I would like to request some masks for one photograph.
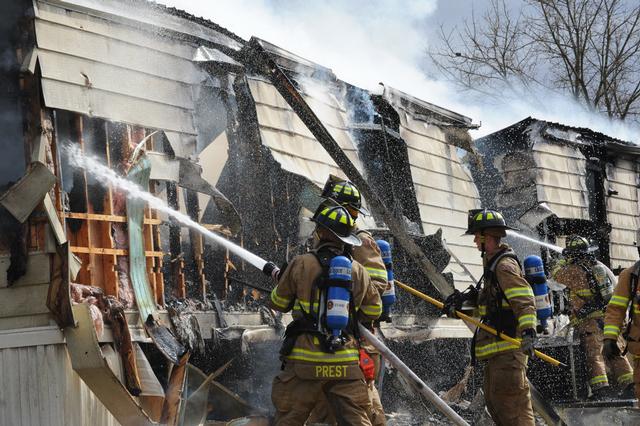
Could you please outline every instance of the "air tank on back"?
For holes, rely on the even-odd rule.
[[[388,320],[391,307],[396,301],[395,289],[391,247],[387,241],[383,240],[377,240],[376,242],[381,252],[381,256],[387,272],[387,287],[382,295],[383,313],[383,317]]]
[[[537,317],[540,321],[541,331],[548,335],[548,329],[547,320],[552,316],[553,312],[543,263],[541,258],[535,255],[531,255],[526,257],[524,261],[525,277],[527,281],[531,286],[534,294],[537,313]]]
[[[329,269],[329,285],[327,289],[326,316],[326,321],[327,327],[331,332],[331,337],[328,345],[334,350],[342,346],[342,342],[341,335],[343,330],[346,329],[349,323],[349,314],[350,294],[352,283],[352,265],[350,260],[344,256],[337,256],[330,260]]]

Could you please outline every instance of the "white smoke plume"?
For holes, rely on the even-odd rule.
[[[286,0],[219,0],[206,2],[198,0],[159,0],[164,4],[182,9],[215,22],[246,39],[257,36],[305,58],[332,69],[338,77],[350,83],[376,93],[380,92],[379,81],[416,97],[471,117],[475,123],[482,123],[481,128],[471,134],[478,137],[497,131],[529,116],[573,126],[590,128],[620,139],[640,143],[640,129],[620,122],[612,122],[602,115],[586,110],[569,98],[550,93],[501,93],[500,102],[458,92],[452,85],[427,75],[427,49],[437,21],[433,19],[439,7],[445,7],[444,0],[328,0],[320,1]],[[448,16],[447,23],[455,23],[457,17]]]

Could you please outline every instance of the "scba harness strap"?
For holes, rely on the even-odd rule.
[[[503,300],[508,304],[508,300],[497,280],[495,271],[500,261],[506,258],[510,258],[515,260],[520,265],[519,259],[513,250],[509,248],[504,248],[491,259],[487,268],[485,268],[484,277],[485,283],[495,288],[497,295],[493,307],[488,307],[486,316],[484,318],[488,324],[494,327],[500,333],[504,333],[515,338],[517,327],[517,321],[512,310],[505,309],[502,305]]]

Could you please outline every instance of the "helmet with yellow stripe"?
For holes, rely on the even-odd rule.
[[[591,244],[588,239],[579,235],[572,235],[567,238],[565,248],[562,252],[564,256],[571,256],[590,255],[596,252],[598,248],[597,246]]]
[[[469,210],[468,219],[468,226],[465,235],[473,235],[478,232],[479,232],[485,235],[491,235],[497,237],[506,237],[506,230],[515,229],[508,226],[503,216],[499,211],[488,209],[473,209]]]
[[[345,180],[335,180],[335,177],[330,177],[324,188],[321,196],[335,201],[339,204],[357,211],[365,215],[369,215],[368,210],[363,207],[362,204],[361,194],[357,187],[352,182]]]
[[[327,229],[343,242],[353,246],[361,246],[361,241],[353,232],[355,228],[355,222],[345,207],[338,205],[331,206],[326,203],[322,203],[315,212],[311,220],[317,225]]]

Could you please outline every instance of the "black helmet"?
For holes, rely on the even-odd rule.
[[[341,205],[347,207],[357,210],[364,215],[369,215],[369,211],[362,206],[360,191],[358,189],[352,182],[344,180],[336,181],[330,177],[327,181],[321,195],[324,198],[332,199]]]
[[[566,243],[565,248],[562,253],[564,256],[573,255],[588,255],[593,253],[597,250],[597,246],[593,246],[588,239],[579,235],[573,235],[568,237]]]
[[[468,226],[465,235],[472,235],[478,232],[484,232],[488,230],[497,230],[497,236],[506,237],[506,230],[515,229],[508,226],[505,221],[502,213],[495,210],[485,209],[471,209],[468,214]]]
[[[361,240],[355,235],[353,233],[355,226],[355,222],[349,213],[346,208],[338,205],[332,206],[322,203],[315,212],[311,220],[315,222],[316,224],[325,228],[332,232],[337,237],[346,244],[353,246],[361,246]]]

